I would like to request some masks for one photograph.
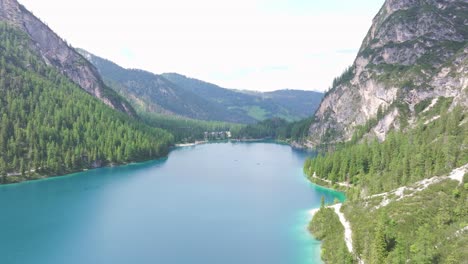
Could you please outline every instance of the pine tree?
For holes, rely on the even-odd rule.
[[[5,162],[1,156],[0,158],[0,175],[2,183],[6,183],[7,173],[6,165]]]
[[[373,240],[372,239],[371,263],[376,264],[384,263],[386,258],[386,250],[387,244],[386,246],[385,226],[385,222],[384,213],[382,213],[381,216],[378,221],[375,230],[375,234]]]

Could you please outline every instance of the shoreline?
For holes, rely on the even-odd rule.
[[[148,163],[164,161],[168,158],[168,155],[154,159],[145,160],[139,161],[135,161],[124,163],[115,163],[95,168],[87,168],[75,171],[65,174],[46,176],[44,176],[32,179],[24,180],[23,181],[0,184],[0,188],[22,184],[26,184],[38,181],[60,180],[61,178],[68,177],[73,177],[77,174],[100,169],[106,169],[122,167],[142,165]]]
[[[179,143],[174,145],[175,148],[182,147],[186,147],[199,145],[209,143],[209,141],[196,141],[192,143]]]
[[[177,143],[173,145],[173,148],[182,147],[187,147],[205,144],[214,143],[224,142],[239,143],[249,143],[262,142],[279,144],[284,145],[288,145],[292,148],[297,150],[301,150],[309,152],[314,152],[317,150],[310,146],[297,143],[299,142],[293,141],[283,140],[272,138],[248,138],[250,139],[244,138],[241,139],[237,138],[229,138],[231,139],[217,140],[202,140],[189,143]]]
[[[311,184],[321,189],[324,189],[328,191],[331,191],[342,194],[343,195],[343,199],[338,199],[341,201],[338,204],[342,204],[346,201],[346,197],[345,193],[339,190],[331,188],[327,186],[323,186],[313,182],[307,179]],[[320,206],[317,208],[312,208],[308,210],[307,211],[308,214],[310,218],[309,224],[310,223],[315,215],[321,208]],[[332,203],[332,204],[325,205],[325,208],[334,206],[335,204]]]
[[[270,138],[262,138],[258,139],[232,139],[229,141],[240,142],[272,142],[277,144],[288,145],[292,148],[296,150],[299,150],[307,152],[317,152],[317,149],[311,146],[312,145],[298,143],[297,141],[284,140],[280,139]]]
[[[323,179],[317,176],[315,171],[312,176],[312,178],[325,182],[328,184],[330,185],[328,186],[333,186],[333,184],[330,180],[326,179]],[[345,187],[347,188],[352,187],[352,184],[351,184],[347,182],[336,182],[334,183],[341,187]]]
[[[18,181],[14,181],[6,183],[0,183],[0,187],[3,186],[8,186],[17,184],[21,184],[30,182],[46,180],[53,179],[70,176],[79,173],[100,169],[109,168],[129,166],[139,164],[167,159],[169,155],[170,151],[166,154],[160,157],[149,159],[145,159],[136,161],[132,161],[121,163],[111,163],[97,167],[92,167],[79,169],[67,172],[65,174],[47,175],[43,175],[37,174],[28,179]],[[19,177],[15,175],[9,175],[11,176],[6,176],[6,178]]]
[[[307,211],[309,215],[309,217],[312,219],[309,221],[313,221],[312,220],[315,215],[321,208],[320,207],[318,208],[311,209]]]
[[[328,191],[332,191],[343,195],[341,198],[339,203],[333,204],[333,203],[324,205],[324,208],[332,208],[338,216],[345,230],[345,243],[348,249],[352,249],[352,240],[351,236],[352,232],[348,222],[341,213],[337,210],[341,209],[342,204],[346,201],[346,196],[344,192],[340,190],[334,188],[329,185],[327,186],[321,185],[317,183],[312,181],[308,176],[306,180],[316,188],[323,189]],[[308,234],[315,239],[320,242],[320,251],[322,254],[323,250],[322,245],[322,241],[316,238],[309,229],[309,226],[313,220],[315,216],[321,208],[321,206],[317,207],[319,208],[314,208],[307,210],[307,212],[309,219],[306,229]],[[318,180],[322,180],[318,177],[317,178],[314,172],[314,177],[311,178]],[[321,259],[322,263],[323,261],[322,257]],[[323,181],[327,183],[329,182]],[[345,223],[347,224],[345,227]]]
[[[177,148],[192,147],[204,144],[214,143],[217,141],[197,141],[192,143],[178,144],[174,144],[165,155],[157,158],[138,161],[133,161],[122,163],[110,163],[103,166],[92,168],[85,168],[58,175],[50,175],[48,176],[42,175],[35,178],[27,179],[21,181],[2,184],[0,186],[13,186],[19,184],[26,184],[38,181],[57,180],[63,177],[72,177],[80,173],[93,170],[106,168],[130,166],[137,164],[142,164],[144,163],[167,159],[172,151]],[[260,139],[238,140],[231,140],[233,139],[222,142],[241,143],[251,143],[260,142],[277,144],[288,145],[293,149],[297,149],[289,142],[272,139]],[[337,197],[342,203],[346,198],[344,192],[330,187],[318,184],[312,181],[307,176],[306,178],[307,183],[313,185],[314,188],[321,189],[335,193]],[[320,209],[320,205],[316,208],[306,209],[307,217],[306,225],[307,235],[315,239],[318,239],[307,229],[314,216]],[[320,245],[320,253],[322,249]],[[326,206],[333,206],[330,204]]]
[[[279,140],[266,138],[261,139],[234,139],[214,141],[198,141],[191,143],[180,143],[169,146],[168,152],[159,157],[152,158],[119,163],[111,163],[107,164],[97,167],[87,167],[78,169],[71,171],[66,172],[63,174],[37,174],[29,177],[29,178],[16,181],[14,180],[10,182],[0,183],[0,186],[4,186],[23,183],[28,182],[41,180],[45,180],[51,178],[55,178],[72,175],[77,173],[103,168],[116,167],[155,161],[168,158],[171,151],[177,148],[187,147],[191,147],[205,144],[221,142],[238,142],[243,143],[264,142],[289,145],[293,148],[295,147],[286,141]],[[10,179],[16,177],[20,177],[17,172],[6,176],[6,179]],[[1,182],[1,176],[0,181]]]

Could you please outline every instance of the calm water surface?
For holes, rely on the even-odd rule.
[[[320,244],[307,233],[308,210],[319,206],[321,195],[331,202],[334,198],[344,198],[341,194],[320,188],[308,183],[302,172],[302,166],[307,153],[292,150],[289,146],[269,143],[221,143],[182,148],[172,151],[167,159],[120,167],[98,169],[67,176],[0,187],[0,263],[24,264],[35,263],[58,264],[106,263],[113,264],[127,263],[198,264],[222,263],[243,264],[293,264],[320,263]]]

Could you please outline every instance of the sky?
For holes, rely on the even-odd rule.
[[[339,75],[348,66],[352,64],[375,15],[383,4],[384,0],[191,0],[84,0],[74,1],[52,0],[18,0],[74,47],[78,47],[110,60],[126,68],[143,69],[154,73],[175,72],[191,77],[214,83],[227,88],[266,91],[282,89],[295,89],[324,91],[331,85],[333,78]]]

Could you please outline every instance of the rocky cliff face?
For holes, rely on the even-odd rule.
[[[335,80],[334,85],[324,99],[315,115],[316,122],[312,124],[309,131],[311,142],[315,145],[320,143],[350,140],[358,125],[365,125],[369,127],[367,136],[376,136],[381,140],[385,139],[387,132],[393,129],[401,129],[423,118],[430,119],[437,118],[420,115],[421,111],[426,111],[443,99],[449,98],[452,109],[456,104],[468,109],[468,1],[462,0],[387,0],[375,18],[353,65],[342,77]]]
[[[48,27],[15,0],[0,0],[0,21],[13,25],[23,31],[30,36],[31,41],[30,48],[36,52],[47,64],[53,66],[90,94],[96,97],[109,106],[113,108],[134,116],[134,110],[128,103],[124,101],[114,92],[105,86],[95,68],[77,52],[72,48]]]

